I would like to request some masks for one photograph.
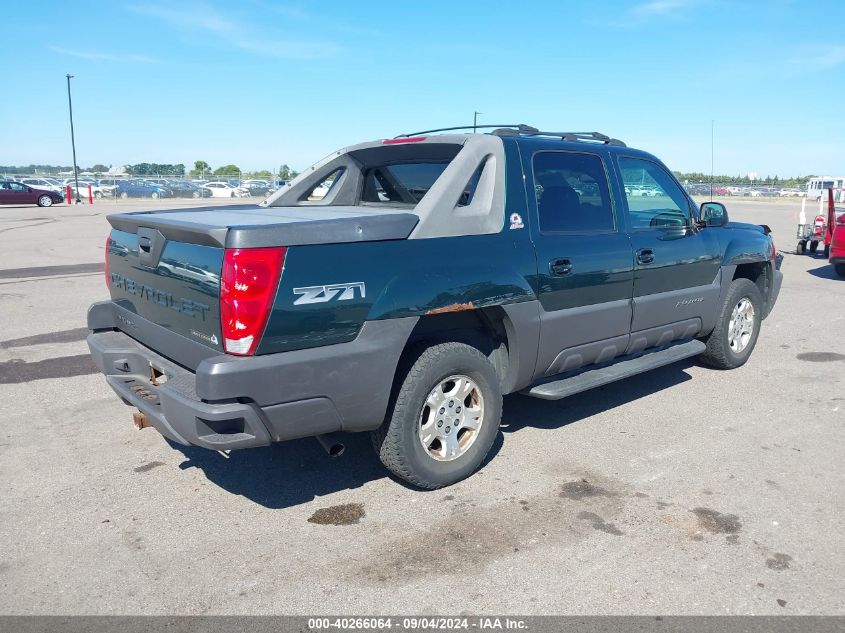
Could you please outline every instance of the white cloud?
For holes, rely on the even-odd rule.
[[[93,61],[135,62],[142,63],[161,63],[158,59],[144,55],[136,54],[116,54],[86,51],[71,49],[55,46],[48,46],[49,50],[62,55]]]
[[[283,59],[310,59],[327,57],[337,52],[338,48],[334,43],[325,41],[294,40],[282,37],[273,38],[262,32],[237,21],[234,16],[224,15],[205,5],[198,5],[173,7],[157,4],[130,5],[127,10],[157,19],[173,27],[190,31],[201,32],[214,37],[222,44],[261,56]]]
[[[806,47],[788,60],[788,63],[795,68],[808,71],[817,70],[827,70],[842,65],[845,61],[845,45],[837,44],[829,44],[831,45],[821,46]]]

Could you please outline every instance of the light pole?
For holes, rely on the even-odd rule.
[[[79,195],[78,178],[78,171],[76,157],[74,132],[72,110],[72,102],[71,97],[70,80],[75,76],[68,74],[66,75],[67,81],[68,99],[70,120],[70,124],[73,156],[73,164],[75,187],[75,200],[76,204],[82,203]]]
[[[473,129],[473,133],[476,133],[477,123],[477,117],[479,114],[483,114],[482,112],[474,111],[474,117],[473,122],[474,120]]]

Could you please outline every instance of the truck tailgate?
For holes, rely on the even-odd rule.
[[[215,350],[223,352],[220,312],[220,279],[225,249],[355,242],[407,238],[419,219],[405,208],[329,207],[311,206],[263,208],[256,204],[119,214],[108,217],[112,228],[106,254],[109,288],[113,304],[131,313],[122,322],[128,334],[133,335],[131,320],[136,316]],[[157,350],[167,356],[169,350]]]

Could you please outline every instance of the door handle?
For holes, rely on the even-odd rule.
[[[644,248],[637,251],[637,262],[640,264],[650,264],[654,262],[654,250],[650,248]]]
[[[571,260],[568,258],[554,258],[549,263],[549,271],[552,276],[562,276],[567,275],[572,271],[573,267]]]

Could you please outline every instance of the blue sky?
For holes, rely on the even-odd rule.
[[[463,2],[458,1],[276,2],[268,0],[212,1],[34,2],[5,4],[0,49],[5,74],[0,101],[0,164],[71,163],[65,76],[71,72],[79,164],[190,163],[200,158],[215,166],[232,162],[244,169],[276,168],[283,162],[300,169],[342,145],[419,129],[468,123],[477,109],[480,123],[527,123],[548,130],[600,130],[660,156],[673,170],[710,171],[710,122],[715,119],[715,172],[792,175],[845,173],[845,2],[690,0]]]

